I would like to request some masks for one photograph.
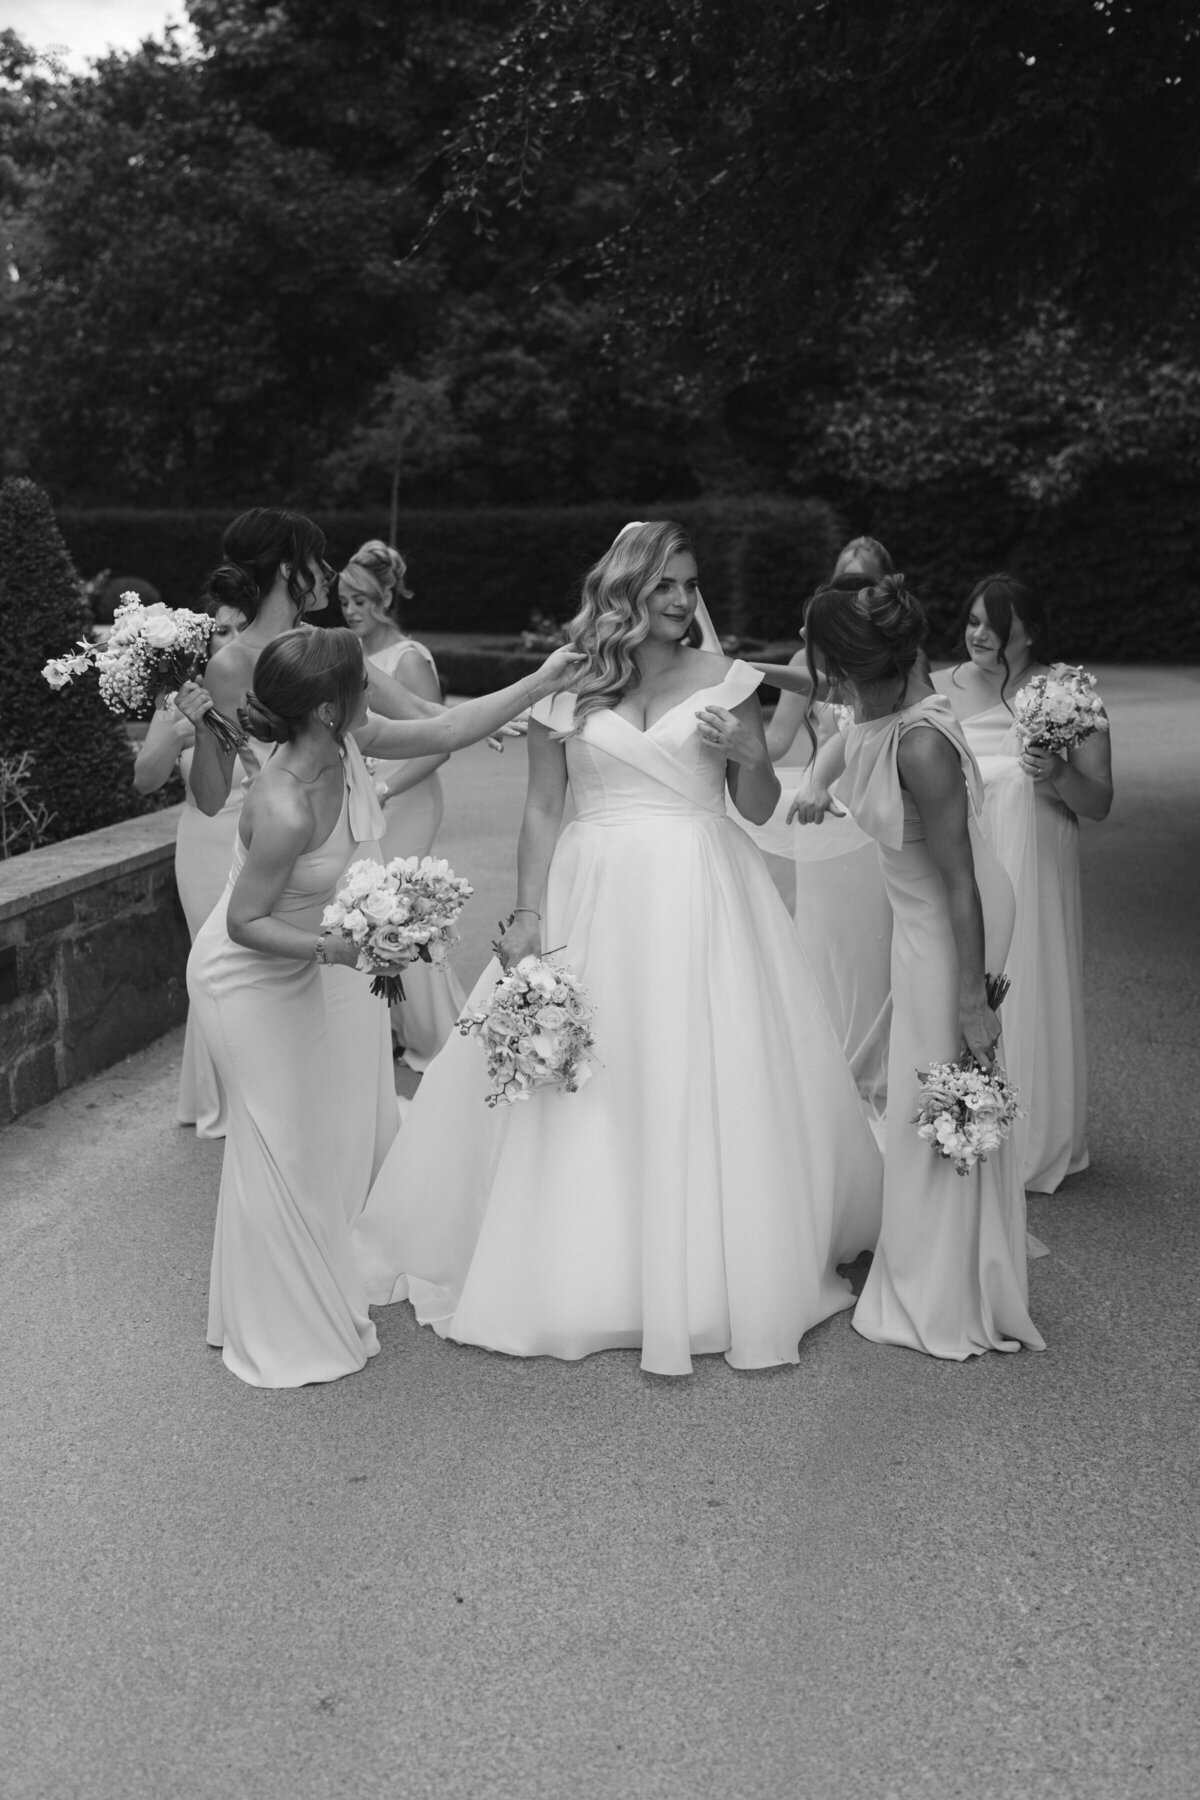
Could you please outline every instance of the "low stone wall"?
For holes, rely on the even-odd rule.
[[[0,861],[0,1126],[73,1083],[112,1064],[184,1020],[187,1004],[185,972],[190,940],[174,882],[173,857],[179,806]]]

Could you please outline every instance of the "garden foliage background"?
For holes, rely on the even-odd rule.
[[[882,537],[931,609],[936,649],[975,579],[1007,565],[1046,592],[1068,657],[1177,658],[1200,654],[1200,585],[1194,572],[1200,488],[1200,21],[1190,0],[985,0],[955,8],[936,1],[562,0],[187,0],[198,49],[154,39],[73,76],[9,29],[0,38],[0,475],[32,479],[50,497],[79,572],[149,577],[173,600],[193,600],[227,519],[250,503],[284,502],[318,514],[339,557],[366,535],[396,535],[413,562],[416,628],[511,633],[536,609],[561,617],[612,528],[630,516],[675,513],[696,529],[708,596],[725,629],[768,640],[793,634],[800,604],[842,535]],[[45,597],[12,592],[4,630]]]

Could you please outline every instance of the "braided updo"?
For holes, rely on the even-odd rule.
[[[355,552],[338,578],[338,595],[350,592],[377,604],[396,626],[400,624],[400,601],[414,597],[405,580],[407,563],[399,551],[379,540],[369,540]]]

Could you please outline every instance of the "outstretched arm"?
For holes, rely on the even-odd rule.
[[[545,725],[531,719],[528,734],[528,779],[526,803],[518,843],[517,893],[512,922],[502,934],[498,953],[506,968],[528,955],[539,955],[543,946],[540,915],[551,859],[561,823],[567,785],[565,749]]]
[[[984,923],[968,827],[968,797],[958,754],[948,740],[934,728],[918,726],[901,737],[897,755],[901,782],[915,800],[922,822],[928,851],[945,885],[958,967],[958,1011],[960,1028],[967,1047],[981,1064],[990,1068],[1000,1030],[998,1017],[987,1004],[984,959]]]
[[[502,725],[543,697],[568,684],[583,655],[565,647],[555,651],[533,675],[492,694],[464,702],[452,708],[437,709],[435,716],[421,721],[389,721],[373,716],[353,734],[362,752],[387,759],[446,754],[494,734]]]
[[[773,716],[766,730],[766,740],[771,760],[776,763],[789,751],[804,723],[806,708],[806,696],[791,690],[783,690]],[[800,649],[790,660],[788,667],[792,669],[801,668],[807,673],[804,651]]]

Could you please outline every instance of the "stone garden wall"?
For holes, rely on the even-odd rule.
[[[190,941],[174,883],[173,860],[178,806],[0,861],[0,1125],[48,1100],[65,1087],[114,1063],[182,1021],[186,1012],[185,970]]]

